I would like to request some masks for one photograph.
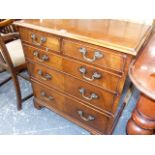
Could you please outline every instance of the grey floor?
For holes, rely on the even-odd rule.
[[[20,134],[25,135],[89,135],[90,133],[82,128],[67,120],[53,112],[45,108],[41,110],[36,110],[33,105],[33,98],[30,99],[23,103],[23,110],[21,111],[17,111],[16,107],[16,103],[15,92],[13,88],[13,84],[11,80],[8,83],[0,87],[0,134],[3,135],[12,135],[12,134],[16,135]],[[121,117],[118,122],[113,134],[116,135],[125,135],[126,133],[125,127],[128,120],[131,115],[131,112],[134,107],[137,100],[139,96],[139,92],[135,89],[134,88],[134,92],[128,104],[125,108]],[[30,83],[20,78],[19,78],[22,90],[23,97],[24,96],[28,94],[32,91]],[[6,73],[0,73],[0,82],[8,76],[8,74]]]

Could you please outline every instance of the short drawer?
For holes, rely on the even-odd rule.
[[[44,84],[57,89],[64,90],[64,75],[58,72],[47,68],[41,65],[28,62],[27,65],[28,63],[28,68],[31,76],[36,79],[43,83]]]
[[[94,129],[104,134],[108,131],[106,131],[109,124],[108,125],[109,117],[103,114],[98,112],[91,108],[79,102],[77,102],[69,98],[66,98],[66,100],[64,104],[64,113],[65,113],[77,121]]]
[[[96,85],[112,92],[116,92],[117,91],[117,87],[119,83],[121,76],[103,70],[90,65],[84,64],[86,63],[81,63],[81,62],[69,59],[64,59],[63,62],[63,68],[64,72],[68,73],[75,76],[96,86]]]
[[[55,51],[59,52],[60,50],[60,38],[51,34],[38,31],[32,29],[22,28],[20,26],[19,30],[22,41],[25,41],[31,44],[39,47],[43,47],[47,49],[49,48],[50,49],[54,51]]]
[[[80,60],[86,62],[97,65],[97,66],[102,67],[109,68],[118,71],[123,72],[126,60],[126,56],[125,54],[121,54],[118,52],[114,51],[110,49],[98,47],[88,44],[76,42],[77,41],[72,41],[65,39],[63,41],[63,51],[64,55]]]
[[[74,96],[83,101],[81,102],[87,102],[85,103],[99,109],[108,114],[112,114],[111,112],[112,108],[116,95],[113,94],[96,87],[88,84],[80,80],[78,80],[74,78],[67,76],[65,76],[65,82],[64,84],[65,92]]]
[[[36,98],[43,102],[45,105],[45,107],[47,103],[48,106],[54,107],[52,108],[62,111],[63,109],[63,104],[65,100],[64,96],[63,96],[58,93],[54,91],[52,91],[41,85],[36,83],[32,82],[33,89],[35,98]]]
[[[25,44],[23,44],[24,51],[26,58],[31,59],[31,61],[37,62],[50,67],[60,70],[62,70],[62,57],[58,55],[54,54],[51,52],[47,52],[38,48],[33,47]]]

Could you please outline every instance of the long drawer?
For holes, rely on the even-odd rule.
[[[65,55],[79,60],[93,64],[98,66],[101,67],[109,68],[118,71],[123,72],[125,66],[126,60],[126,56],[125,54],[121,54],[118,52],[114,51],[110,49],[98,47],[88,44],[79,42],[66,39],[64,39],[63,42],[63,48],[62,46],[63,54]]]
[[[19,28],[20,36],[23,42],[24,41],[25,41],[31,44],[36,46],[41,47],[48,49],[50,49],[57,52],[60,52],[60,38],[54,35],[48,33],[42,32],[36,30],[24,28],[20,27],[22,28]]]
[[[33,88],[35,93],[35,97],[39,100],[41,101],[42,106],[49,107],[47,108],[55,109],[62,112],[70,117],[76,121],[95,129],[96,130],[103,133],[106,133],[106,131],[110,117],[105,114],[99,112],[94,109],[90,108],[90,107],[85,105],[81,102],[78,102],[74,100],[69,97],[65,96],[62,94],[54,90],[50,90],[46,87],[42,85],[37,84],[33,82]],[[44,95],[41,95],[42,94]]]

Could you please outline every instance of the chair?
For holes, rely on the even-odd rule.
[[[16,30],[15,28],[11,23],[14,21],[10,19],[11,20],[8,20],[0,19],[1,26],[0,27],[0,32],[2,35],[5,34],[9,33],[16,32]],[[4,71],[5,70],[1,67],[3,66],[0,66],[0,73]],[[6,27],[6,25],[7,25],[7,26]]]
[[[17,31],[16,33],[11,24],[14,21],[12,20],[1,20],[0,23],[0,65],[3,70],[0,72],[9,71],[11,75],[11,76],[6,79],[2,82],[1,81],[0,86],[4,85],[6,83],[10,80],[12,79],[15,88],[17,100],[17,109],[20,110],[22,109],[22,102],[23,102],[34,95],[32,94],[31,94],[22,99],[20,87],[18,79],[18,76],[20,76],[27,80],[29,80],[29,78],[22,75],[21,72],[27,69],[26,65],[23,51],[21,41],[19,38],[19,35]]]

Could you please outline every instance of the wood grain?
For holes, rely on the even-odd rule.
[[[46,40],[41,46],[38,47],[43,47],[48,50],[48,48],[54,51],[59,52],[60,50],[60,38],[54,35],[53,35],[46,33],[30,29],[20,28],[19,30],[21,39],[24,41],[25,41],[36,46],[36,44],[32,42],[31,34],[32,36],[32,34],[36,35],[36,37],[35,42],[39,43],[41,42],[41,38],[43,37],[47,39]]]
[[[148,34],[152,31],[152,27],[147,25],[118,20],[106,19],[97,19],[99,20],[91,19],[87,20],[77,19],[67,19],[69,20],[62,19],[58,20],[44,19],[38,20],[34,20],[30,19],[32,20],[24,20],[13,23],[21,27],[30,28],[41,31],[67,38],[78,40],[85,42],[112,49],[125,53],[127,53],[133,55],[137,55],[141,46],[142,46]]]
[[[123,109],[119,110],[117,106],[124,107],[118,104],[124,105],[123,103],[119,103],[127,75],[129,66],[135,55],[137,55],[140,49],[147,40],[152,30],[150,26],[117,20],[76,20],[72,19],[68,20],[46,20],[43,19],[39,20],[22,20],[14,23],[19,29],[22,41],[27,63],[33,85],[34,95],[35,93],[34,103],[35,107],[39,109],[42,107],[46,107],[54,111],[84,128],[94,134],[111,134],[120,116]],[[42,43],[41,46],[36,46],[35,41],[40,42],[41,37],[46,37],[46,42]],[[93,59],[95,51],[103,56],[98,58],[95,57],[93,62],[89,62]],[[85,58],[78,49],[85,48],[86,50]],[[32,42],[31,36],[33,32],[38,37]],[[83,75],[80,70],[83,66],[86,71]],[[52,96],[57,100],[45,101]],[[84,93],[78,90],[82,88],[84,89]],[[99,78],[94,78],[94,72],[96,77],[100,74]],[[37,55],[33,53],[37,50]]]

